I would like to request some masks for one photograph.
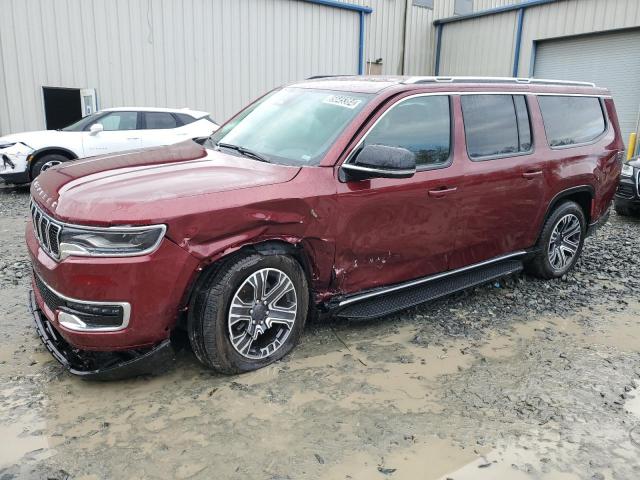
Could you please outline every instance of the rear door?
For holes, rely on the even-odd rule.
[[[140,112],[143,116],[143,129],[141,132],[141,138],[143,147],[148,147],[168,145],[180,142],[189,138],[188,131],[181,129],[183,123],[178,116],[170,112],[147,112]]]
[[[407,148],[416,154],[418,171],[411,179],[388,179],[380,178],[340,183],[337,191],[338,214],[336,220],[336,285],[343,293],[351,293],[375,287],[397,283],[447,270],[450,252],[454,244],[459,197],[457,189],[461,173],[460,162],[453,160],[453,119],[450,96],[423,94],[406,97],[398,101],[381,114],[346,161],[351,161],[362,146],[373,144]]]
[[[535,245],[539,221],[544,212],[546,193],[547,162],[544,148],[538,148],[535,144],[544,142],[544,138],[533,138],[532,117],[539,124],[539,112],[534,98],[526,95],[494,94],[470,94],[458,96],[461,105],[465,135],[466,155],[464,184],[460,186],[464,193],[460,199],[460,233],[450,268],[455,269],[527,248]]]

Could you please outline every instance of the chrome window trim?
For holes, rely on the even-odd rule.
[[[32,198],[31,202],[34,208],[49,222],[58,225],[61,229],[59,233],[59,240],[62,233],[62,229],[66,227],[70,229],[81,230],[96,232],[119,233],[128,233],[148,230],[153,229],[161,229],[162,231],[154,245],[142,251],[123,254],[92,254],[74,253],[70,255],[63,256],[61,252],[63,243],[60,240],[58,246],[60,253],[56,258],[50,250],[47,245],[43,245],[38,234],[38,226],[33,225],[39,244],[44,247],[43,250],[52,258],[57,261],[60,261],[71,256],[86,257],[118,258],[142,256],[152,253],[157,250],[165,235],[168,227],[164,224],[155,224],[143,226],[125,226],[103,227],[97,227],[66,223],[55,219],[43,211],[43,210]]]
[[[346,169],[361,172],[381,174],[387,174],[390,172],[387,170],[363,166],[352,164],[343,164],[342,167]],[[413,169],[407,169],[405,170],[392,170],[393,173],[399,175],[412,175],[417,171]]]
[[[560,93],[544,93],[514,90],[510,91],[458,91],[453,90],[449,91],[443,91],[413,94],[402,98],[391,105],[366,131],[362,137],[354,147],[349,150],[343,162],[339,166],[343,167],[353,160],[353,155],[356,150],[360,148],[365,138],[384,116],[394,107],[403,101],[418,97],[429,96],[446,96],[451,97],[456,95],[460,96],[465,95],[514,95],[537,96],[550,96],[591,97],[603,99],[612,99],[612,95],[584,94]],[[452,131],[452,136],[450,146],[450,156],[447,163],[430,167],[417,167],[416,172],[426,171],[450,167],[452,163],[454,148],[453,142],[455,135],[455,121],[453,113],[450,105],[450,120]],[[517,156],[528,155],[534,151],[517,155]],[[571,145],[565,148],[572,148],[579,145]],[[605,121],[609,124],[608,120],[605,115]],[[533,143],[533,128],[532,130],[532,145]],[[596,139],[593,143],[597,142],[600,139]],[[608,128],[603,134],[607,134]],[[528,110],[529,115],[531,110]]]
[[[74,319],[74,323],[60,320],[60,315],[63,311],[59,309],[58,317],[58,321],[61,325],[70,330],[84,332],[110,332],[124,330],[128,325],[130,320],[131,306],[129,302],[122,302],[90,301],[73,298],[62,294],[54,289],[48,284],[38,274],[38,279],[53,293],[62,299],[69,302],[98,306],[120,306],[123,310],[123,319],[122,324],[116,327],[82,327],[77,325],[85,323],[76,316],[65,311],[64,313]],[[41,296],[42,294],[38,292]]]
[[[509,259],[524,256],[528,252],[521,250],[470,265],[453,270],[436,274],[407,282],[389,287],[385,287],[378,290],[355,295],[339,302],[338,307],[343,307],[347,305],[374,297],[394,292],[440,279],[449,276],[457,274],[487,265]]]

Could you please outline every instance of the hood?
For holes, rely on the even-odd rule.
[[[56,144],[56,139],[62,138],[71,132],[66,132],[54,130],[43,130],[41,131],[33,131],[18,133],[0,137],[0,144],[20,142],[35,150]]]
[[[295,177],[301,168],[264,163],[207,149],[192,141],[187,141],[172,146],[141,150],[74,161],[49,170],[40,175],[32,184],[31,191],[33,198],[42,206],[61,220],[76,223],[102,225],[130,223],[145,224],[163,220],[167,211],[177,215],[186,203],[179,204],[178,199],[187,199],[191,207],[196,206],[202,209],[202,202],[217,201],[210,195],[219,194],[234,198],[229,192],[255,188],[287,182]]]

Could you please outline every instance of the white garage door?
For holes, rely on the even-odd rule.
[[[635,131],[640,105],[640,29],[630,30],[539,42],[536,53],[534,76],[538,78],[578,80],[595,82],[599,86],[609,88],[613,95],[625,144],[630,133]]]

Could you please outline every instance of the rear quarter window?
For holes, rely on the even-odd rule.
[[[186,125],[194,122],[197,119],[190,115],[181,113],[175,113],[174,115],[178,118],[182,125]]]
[[[542,114],[546,136],[550,147],[556,148],[587,143],[597,139],[606,129],[606,123],[600,99],[595,97],[545,96],[538,96],[538,100]]]

